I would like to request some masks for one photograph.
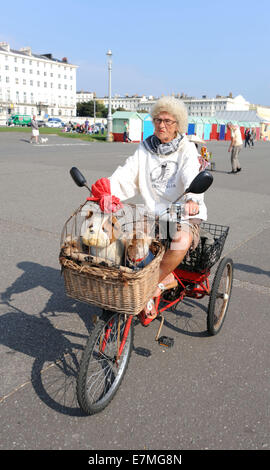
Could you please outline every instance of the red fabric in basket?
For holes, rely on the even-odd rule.
[[[98,202],[102,211],[102,212],[106,213],[115,212],[119,209],[123,207],[123,205],[118,197],[111,195],[110,180],[107,178],[101,178],[94,183],[91,188],[92,193],[93,197],[89,197],[86,199]]]

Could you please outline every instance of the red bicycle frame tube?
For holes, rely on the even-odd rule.
[[[127,320],[125,324],[124,333],[123,331],[123,336],[119,349],[118,357],[122,356],[121,355],[126,342],[126,340],[128,336],[129,331],[133,317],[132,315],[129,315]]]
[[[210,294],[210,288],[209,279],[210,271],[203,273],[190,272],[177,268],[173,273],[179,284],[183,289],[180,293],[178,298],[173,301],[167,301],[161,296],[156,299],[155,307],[157,311],[161,299],[162,297],[162,301],[166,302],[166,305],[160,309],[159,308],[159,313],[163,312],[179,302],[182,301],[185,296],[196,298],[201,298],[205,296]],[[188,288],[184,283],[188,283]]]
[[[120,357],[124,348],[131,324],[133,318],[132,315],[129,315],[127,321],[125,322],[125,326],[121,343],[119,349],[118,354],[118,358]],[[101,348],[101,352],[104,352],[108,340],[111,333],[113,324],[115,320],[110,320],[109,324],[103,339]]]
[[[161,313],[168,309],[180,301],[182,301],[185,296],[196,298],[201,298],[205,296],[210,294],[210,288],[209,279],[210,271],[203,273],[190,272],[177,268],[173,273],[179,284],[182,288],[178,298],[172,301],[168,301],[164,299],[161,295],[155,299],[155,306],[157,313]],[[121,356],[128,336],[133,316],[129,315],[126,321],[122,338],[119,348],[118,352],[117,359]],[[113,324],[115,320],[111,320],[105,333],[102,343],[101,348],[101,352],[104,352],[107,342],[111,333]],[[161,300],[167,304],[159,310],[159,305]]]

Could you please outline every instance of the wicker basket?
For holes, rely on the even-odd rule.
[[[153,295],[158,283],[159,273],[159,265],[163,256],[164,249],[160,242],[153,242],[157,251],[155,258],[145,267],[138,271],[123,267],[108,267],[96,264],[88,263],[82,266],[76,262],[60,254],[60,261],[64,278],[66,293],[68,296],[81,301],[86,302],[105,309],[127,314],[137,315],[145,306],[147,302]]]
[[[85,204],[82,204],[67,221],[64,226],[61,238],[61,246],[59,258],[64,278],[66,294],[74,299],[89,303],[102,308],[122,313],[136,315],[143,309],[148,301],[153,295],[159,280],[159,266],[164,253],[164,247],[160,241],[153,239],[151,249],[155,256],[151,262],[143,268],[138,270],[133,270],[128,267],[114,264],[107,260],[101,259],[96,256],[92,256],[78,243],[75,249],[72,245],[72,241],[76,240],[80,240],[80,232],[83,219],[80,212],[85,209]],[[65,249],[65,241],[68,237],[70,241],[69,247]]]

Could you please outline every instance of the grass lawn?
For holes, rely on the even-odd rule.
[[[62,132],[62,130],[57,128],[53,128],[41,127],[43,128],[39,128],[40,134],[40,135],[44,134],[47,135],[51,134],[58,135],[62,137],[77,139],[78,139],[86,141],[106,141],[106,134],[105,132],[103,136],[100,132],[99,134],[87,135],[76,133],[68,133]],[[27,127],[15,126],[14,127],[0,126],[0,132],[14,132],[31,133],[31,128]]]

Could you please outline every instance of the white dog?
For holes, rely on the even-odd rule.
[[[121,229],[116,217],[111,214],[102,214],[89,211],[89,212],[82,225],[81,230],[82,243],[89,248],[92,255],[111,261],[118,265],[122,264],[124,252],[124,244],[122,239],[121,241]]]
[[[40,141],[41,139],[41,143],[46,143],[48,140],[48,138],[44,137],[46,138],[42,138],[41,136]]]

